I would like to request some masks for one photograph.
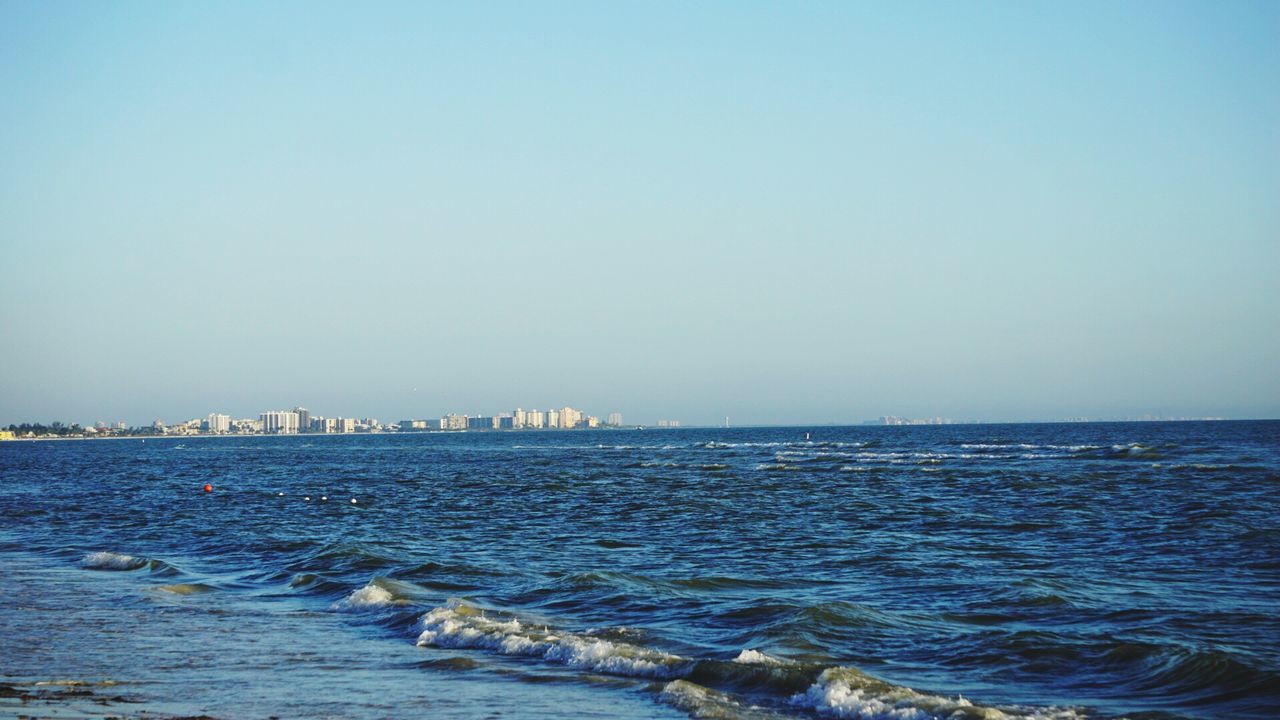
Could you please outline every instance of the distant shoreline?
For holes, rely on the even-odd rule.
[[[727,428],[719,425],[692,425],[664,428],[640,426],[559,429],[482,430],[421,430],[382,432],[341,433],[237,434],[147,435],[120,435],[60,437],[56,436],[20,437],[0,440],[0,445],[7,443],[45,441],[193,440],[216,439],[283,438],[386,437],[417,435],[499,435],[503,436],[527,434],[550,435],[569,433],[589,433],[627,431],[649,432],[699,430],[786,429],[843,429],[930,428],[989,426],[1058,425],[1070,426],[1120,424],[1144,425],[1200,423],[1239,423],[1280,421],[1280,418],[1196,418],[1191,419],[1049,421],[956,422],[941,424],[908,424],[886,425],[869,423],[859,424],[740,425]]]

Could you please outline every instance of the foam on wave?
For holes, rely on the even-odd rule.
[[[330,610],[341,612],[354,612],[375,609],[404,604],[406,600],[396,597],[392,591],[375,581],[371,581],[364,586],[351,592],[344,598],[332,604]]]
[[[795,706],[810,708],[821,715],[862,720],[1002,720],[1014,718],[1029,720],[1077,720],[1083,716],[1071,708],[1032,708],[1010,707],[1004,709],[977,705],[962,697],[952,698],[922,693],[904,686],[897,686],[871,677],[852,667],[832,667],[825,669],[807,690],[792,697],[789,702]]]
[[[784,661],[753,649],[743,649],[734,660],[734,663],[756,665],[781,665]]]
[[[1080,720],[1083,716],[1071,708],[994,707],[977,705],[962,697],[952,698],[928,694],[873,678],[852,667],[841,666],[822,668],[778,658],[754,649],[743,649],[731,663],[710,660],[700,661],[617,640],[609,640],[591,633],[578,634],[525,624],[515,617],[490,618],[482,610],[453,599],[448,605],[431,610],[422,618],[418,646],[487,651],[503,655],[531,657],[585,671],[623,676],[671,680],[663,688],[661,699],[699,718],[751,718],[778,717],[773,709],[803,709],[821,716],[865,720]],[[758,691],[772,685],[774,694],[786,686],[782,679],[761,685],[758,677],[761,672],[768,674],[819,673],[806,690],[777,695],[762,707],[716,687],[746,682]]]
[[[127,571],[139,569],[148,564],[148,559],[119,553],[101,551],[87,554],[81,559],[81,566],[90,569]]]
[[[526,626],[517,619],[500,620],[487,617],[481,610],[458,601],[451,601],[447,606],[435,608],[422,618],[423,629],[417,640],[417,645],[445,648],[485,650],[505,655],[533,657],[574,668],[602,673],[633,677],[670,678],[680,675],[687,661],[683,658],[657,650],[591,636],[557,632],[549,629]]]

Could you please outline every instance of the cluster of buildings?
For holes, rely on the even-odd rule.
[[[610,413],[603,424],[598,418],[567,406],[561,409],[543,410],[517,408],[513,411],[490,415],[471,415],[448,414],[438,419],[402,420],[399,424],[400,431],[457,430],[520,430],[598,428],[603,426],[619,428],[622,424],[622,414],[617,412]]]
[[[212,413],[205,418],[170,424],[157,420],[150,427],[151,433],[169,435],[225,434],[290,434],[313,433],[336,434],[374,432],[419,431],[517,430],[562,429],[617,427],[622,426],[622,414],[617,412],[610,413],[602,424],[599,418],[567,406],[563,408],[543,411],[518,409],[494,415],[470,415],[448,414],[438,418],[402,421],[385,425],[372,418],[327,417],[315,415],[305,408],[297,407],[292,410],[263,411],[257,418],[234,419],[228,414]]]
[[[938,417],[915,419],[911,419],[892,416],[882,416],[876,420],[867,421],[862,424],[867,425],[881,425],[892,426],[915,425],[949,425],[954,423],[950,418]]]

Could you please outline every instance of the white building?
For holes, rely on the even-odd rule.
[[[299,429],[299,418],[297,413],[290,411],[269,411],[261,414],[260,419],[262,423],[262,432],[269,434],[296,434]]]
[[[606,424],[608,425],[617,427],[622,425],[622,415],[618,412],[612,412],[608,414]]]
[[[218,434],[224,434],[230,432],[231,426],[231,419],[229,415],[212,413],[207,416],[208,432]]]

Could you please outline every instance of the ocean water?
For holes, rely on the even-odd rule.
[[[0,715],[38,712],[65,717],[151,712],[226,717],[511,717],[1174,718],[1267,718],[1280,716],[1280,422],[1217,422],[913,427],[846,427],[210,438],[0,443],[0,683],[30,694],[0,693]]]

